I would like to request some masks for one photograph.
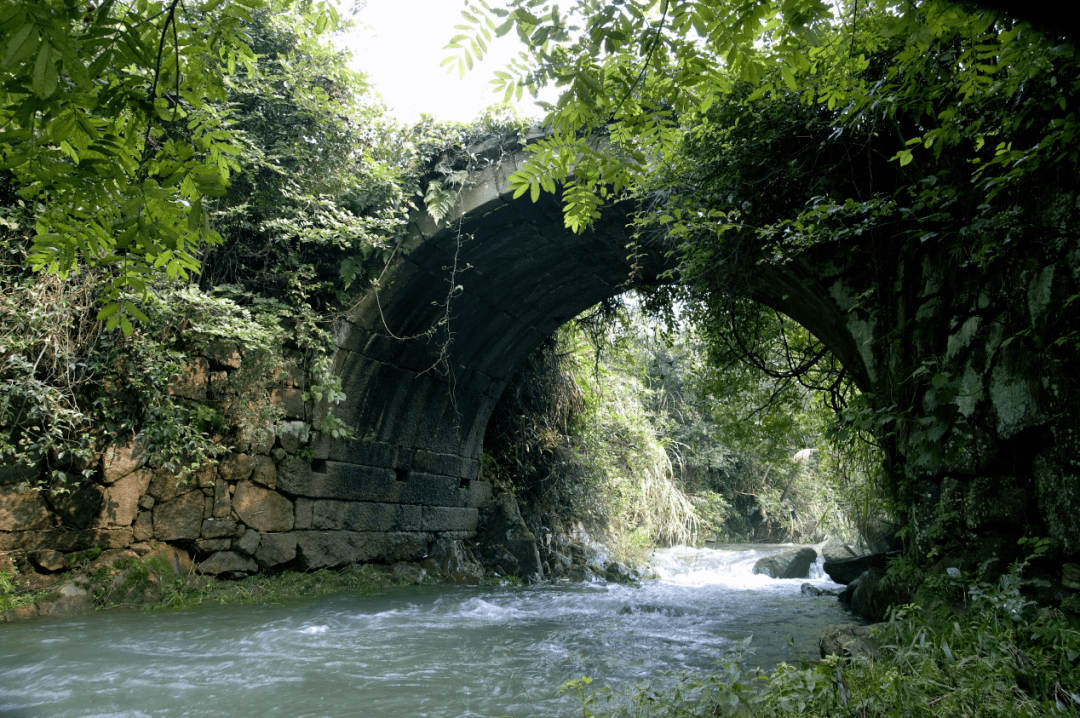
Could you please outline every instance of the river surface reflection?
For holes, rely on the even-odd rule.
[[[564,681],[587,675],[619,692],[665,673],[703,672],[748,635],[755,653],[744,660],[763,667],[816,655],[817,637],[824,626],[853,619],[832,597],[810,598],[799,594],[805,579],[775,580],[750,573],[755,560],[784,547],[726,547],[719,549],[670,548],[655,552],[652,564],[661,577],[636,588],[604,584],[492,588],[438,586],[401,588],[375,597],[344,594],[274,606],[212,607],[178,612],[110,613],[0,625],[0,715],[5,718],[197,716],[229,716],[338,718],[549,716],[570,715],[572,703],[556,691]],[[820,587],[836,587],[818,569],[809,582]]]

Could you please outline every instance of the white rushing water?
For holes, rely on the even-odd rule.
[[[556,691],[563,682],[586,675],[618,691],[684,671],[704,672],[750,634],[755,652],[743,660],[764,667],[815,655],[817,636],[826,624],[853,620],[834,598],[801,596],[802,583],[834,587],[818,570],[816,579],[776,580],[750,573],[756,560],[783,547],[718,550],[678,548],[656,551],[651,561],[660,578],[644,582],[641,588],[602,584],[491,588],[441,586],[401,588],[376,597],[344,594],[275,606],[211,607],[179,612],[109,613],[0,625],[0,716],[7,718],[188,716],[377,717],[553,716],[567,713],[573,704]]]

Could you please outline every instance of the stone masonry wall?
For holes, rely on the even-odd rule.
[[[270,398],[281,418],[268,433],[236,431],[235,450],[203,466],[184,481],[174,471],[148,463],[146,447],[134,438],[121,437],[101,449],[91,466],[63,467],[68,470],[90,468],[93,478],[71,491],[62,490],[42,466],[0,467],[0,552],[18,555],[46,550],[72,552],[94,547],[148,549],[151,542],[164,542],[191,551],[201,572],[234,576],[280,567],[304,570],[363,562],[416,561],[426,556],[432,543],[440,538],[465,539],[476,533],[478,507],[490,498],[489,484],[420,471],[354,470],[331,461],[310,462],[314,406],[303,401],[304,373],[294,364],[280,379]],[[246,398],[229,392],[229,375],[243,368],[240,347],[218,344],[189,363],[170,391],[178,398],[219,406]],[[425,451],[410,459],[419,467],[440,469],[440,457]]]

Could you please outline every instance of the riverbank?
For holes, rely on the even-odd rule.
[[[201,573],[186,551],[163,543],[146,544],[138,551],[127,549],[91,550],[53,557],[50,570],[23,558],[18,566],[6,556],[0,556],[0,622],[20,621],[37,616],[68,615],[94,610],[119,608],[145,610],[190,608],[205,604],[263,604],[301,598],[313,598],[341,591],[366,594],[398,586],[452,584],[497,586],[522,584],[523,578],[506,571],[508,560],[505,555],[495,555],[492,562],[461,541],[437,543],[424,561],[383,564],[359,564],[307,572],[289,570],[243,576],[220,576]],[[566,566],[560,565],[560,581],[581,583],[599,578],[618,583],[633,583],[641,576],[639,569],[601,559],[597,550],[566,542]]]
[[[72,615],[94,610],[111,609],[145,610],[190,608],[205,604],[236,604],[273,603],[296,598],[312,598],[345,590],[361,593],[372,593],[395,586],[422,583],[436,583],[445,580],[415,564],[381,566],[372,564],[348,566],[339,570],[322,569],[312,572],[286,571],[274,574],[261,574],[230,580],[196,572],[184,552],[162,545],[143,557],[130,550],[88,551],[68,558],[73,564],[63,573],[45,574],[35,572],[5,573],[5,582],[0,583],[0,622],[22,621],[37,616]]]

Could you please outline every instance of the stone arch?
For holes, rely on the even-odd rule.
[[[606,207],[593,229],[580,236],[565,228],[560,201],[547,193],[534,203],[525,198],[515,200],[507,180],[526,158],[523,147],[504,152],[500,139],[472,151],[491,163],[473,174],[449,215],[440,223],[420,211],[379,282],[335,328],[335,370],[342,378],[347,399],[330,410],[355,432],[355,441],[319,440],[311,465],[295,465],[278,486],[297,496],[426,506],[421,531],[469,531],[475,527],[475,508],[486,500],[491,488],[478,478],[485,427],[496,403],[520,361],[559,326],[594,304],[642,284],[655,283],[669,264],[658,247],[644,247],[630,258],[629,203]],[[798,265],[789,265],[755,278],[759,299],[792,316],[825,341],[845,364],[863,367],[836,303],[803,275]]]

